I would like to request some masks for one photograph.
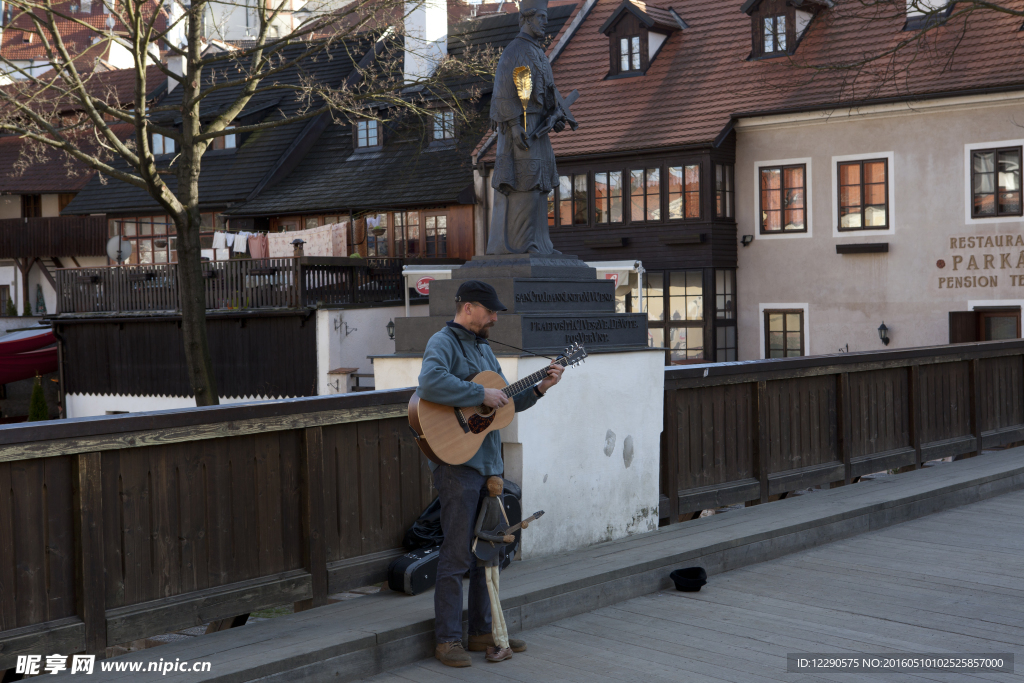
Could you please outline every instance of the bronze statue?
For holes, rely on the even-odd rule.
[[[549,131],[561,132],[567,124],[574,130],[578,127],[568,107],[579,93],[574,92],[563,100],[556,89],[550,64],[540,41],[544,38],[547,21],[547,0],[521,0],[519,19],[521,32],[504,50],[497,66],[489,116],[498,135],[495,164],[491,186],[496,189],[486,254],[556,253],[549,236],[547,213],[547,194],[559,184],[555,158],[549,137]]]

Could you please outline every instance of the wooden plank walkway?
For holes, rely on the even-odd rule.
[[[638,670],[630,657],[663,665],[665,671],[643,680],[770,680],[777,653],[805,642],[809,652],[826,627],[844,614],[845,603],[826,604],[834,597],[824,580],[829,577],[848,582],[854,592],[904,586],[903,603],[887,598],[879,606],[922,622],[937,609],[929,603],[913,604],[913,591],[926,591],[934,573],[953,583],[973,565],[959,556],[947,561],[934,559],[944,548],[944,522],[908,537],[878,535],[877,530],[899,535],[913,523],[939,518],[937,514],[974,515],[980,525],[988,518],[973,506],[982,503],[1001,510],[1021,504],[1010,496],[1024,490],[1024,448],[1017,448],[797,497],[675,525],[568,554],[517,562],[502,578],[502,603],[511,632],[529,631],[532,650],[514,660],[518,665],[477,666],[467,671],[431,669],[429,657],[433,650],[433,592],[411,597],[389,591],[118,657],[121,662],[211,661],[211,672],[131,673],[132,683],[322,683],[343,683],[415,663],[436,680],[461,680],[459,676],[497,675],[528,680],[629,680]],[[987,582],[998,588],[1024,591],[1022,577],[989,568],[1000,555],[998,531],[974,534],[971,541],[990,545],[971,551]],[[799,570],[783,563],[798,558],[828,567],[816,570],[817,588],[808,595],[784,591],[767,567],[784,567],[786,575]],[[604,634],[567,639],[567,625],[607,618],[629,608],[648,620],[632,627],[633,642],[606,621]],[[671,569],[698,564],[707,567],[712,586],[691,599],[667,593]],[[756,671],[728,678],[729,666],[695,657],[723,645],[738,649]],[[708,601],[730,595],[736,610],[756,601],[733,584],[738,576],[767,592],[759,614],[748,615]],[[762,639],[743,647],[708,629],[705,622],[719,614],[723,626],[744,627]],[[900,623],[883,616],[859,615],[873,622],[858,627],[874,635]],[[870,537],[869,551],[856,550],[835,561],[832,554]],[[694,661],[681,679],[673,657],[689,652]],[[126,675],[96,672],[91,683],[121,683]],[[982,640],[995,629],[972,623],[971,638]],[[923,545],[928,567],[919,567],[911,550]],[[1011,536],[1021,523],[1010,520],[995,528]],[[1004,621],[1012,621],[1012,593],[1005,593]],[[823,626],[789,626],[787,619],[812,619]],[[970,595],[960,602],[968,616],[978,611]],[[643,645],[649,638],[661,639],[658,656]],[[1000,621],[999,628],[1014,636],[1018,631]],[[589,661],[607,668],[595,674]],[[787,674],[785,680],[804,680],[800,675]],[[950,631],[948,642],[960,642]],[[919,680],[889,676],[886,680]],[[822,548],[820,555],[803,552]]]
[[[501,664],[486,664],[481,653],[474,653],[474,667],[454,670],[430,659],[363,680],[374,683],[432,683],[442,681],[544,681],[552,683],[663,682],[834,681],[844,683],[867,681],[1024,681],[1024,490],[1012,493],[710,577],[701,593],[660,591],[523,632],[529,650]],[[962,674],[920,673],[834,673],[826,676],[786,673],[786,653],[1015,653],[1017,673]]]

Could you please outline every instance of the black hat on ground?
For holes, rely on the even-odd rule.
[[[678,590],[688,592],[698,592],[707,582],[707,575],[705,570],[701,567],[690,567],[674,571],[670,575]]]
[[[503,303],[499,300],[495,288],[484,282],[477,280],[467,280],[461,284],[456,293],[456,303],[474,302],[484,306],[493,311],[506,311],[508,310]]]

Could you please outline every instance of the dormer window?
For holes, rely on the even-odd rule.
[[[355,144],[357,148],[371,148],[380,146],[380,125],[378,121],[374,120],[357,121],[355,132]]]
[[[434,141],[455,140],[455,112],[448,110],[445,111],[438,111],[433,114],[433,137]]]
[[[785,53],[787,50],[786,19],[785,15],[776,15],[763,18],[763,50],[762,54],[767,55],[779,53]]]
[[[609,37],[610,77],[636,76],[644,74],[671,33],[687,26],[671,8],[659,8],[638,0],[624,0],[599,30]]]
[[[747,0],[741,10],[751,16],[753,42],[751,55],[752,59],[775,57],[792,54],[817,12],[831,5],[833,0]]]

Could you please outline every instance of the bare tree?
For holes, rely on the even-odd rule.
[[[50,149],[100,172],[104,176],[141,188],[160,205],[176,226],[182,326],[189,377],[197,406],[219,403],[205,326],[205,294],[201,269],[199,191],[204,155],[219,137],[260,131],[329,113],[340,120],[394,116],[426,118],[440,100],[460,117],[469,117],[475,92],[471,84],[492,73],[495,55],[487,50],[465,50],[458,59],[440,55],[429,40],[407,34],[407,17],[422,7],[404,0],[335,0],[334,6],[306,7],[312,18],[292,30],[283,30],[294,22],[281,20],[291,0],[259,0],[252,5],[210,0],[161,6],[157,0],[105,0],[110,15],[106,30],[95,28],[69,9],[72,0],[7,0],[14,19],[7,23],[42,43],[50,70],[43,74],[0,57],[5,70],[24,79],[0,88],[0,132],[21,135],[29,149]],[[130,101],[104,84],[103,77],[77,56],[64,37],[70,27],[95,33],[98,39],[109,39],[114,18],[123,28],[123,41],[131,54],[135,88]],[[213,10],[232,5],[255,15],[252,39],[239,43],[237,49],[210,50],[208,21]],[[294,98],[301,104],[287,115],[227,129],[253,99],[268,92]],[[353,75],[341,84],[320,83],[306,66],[338,55],[339,50],[355,64]],[[182,93],[172,106],[146,100],[154,68]],[[150,142],[154,134],[174,140],[176,154],[170,162],[156,158]],[[401,67],[405,49],[432,66],[412,78]],[[228,102],[219,103],[212,118],[199,115],[204,101],[215,96]]]

